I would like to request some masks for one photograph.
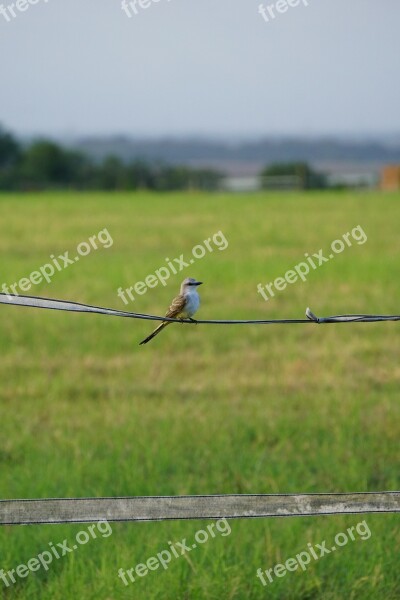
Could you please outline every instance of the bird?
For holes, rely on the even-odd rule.
[[[200,298],[196,288],[204,283],[188,277],[182,282],[179,295],[174,298],[165,316],[169,318],[176,318],[182,320],[186,318],[193,322],[197,322],[192,317],[197,311],[200,305]],[[172,323],[169,321],[163,321],[150,335],[140,342],[140,345],[146,344],[162,331],[167,325]]]

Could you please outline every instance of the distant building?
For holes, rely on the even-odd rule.
[[[241,192],[241,193],[257,191],[261,189],[261,185],[260,180],[258,176],[238,176],[228,175],[223,178],[220,186],[222,190],[232,192]]]
[[[297,175],[262,175],[261,178],[262,188],[266,190],[299,190],[303,189],[301,177]]]
[[[339,171],[327,174],[326,178],[328,187],[362,188],[376,188],[379,182],[379,171],[373,171],[370,172],[353,169],[342,171],[344,172]]]
[[[400,165],[390,165],[383,168],[381,172],[381,176],[380,185],[381,189],[385,191],[400,191]]]

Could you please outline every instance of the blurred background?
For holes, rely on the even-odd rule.
[[[177,0],[114,2],[41,0],[19,12],[4,3],[0,18],[0,47],[3,58],[1,102],[0,185],[3,190],[64,186],[94,189],[182,189],[195,188],[251,191],[263,188],[379,187],[399,189],[400,139],[400,81],[398,75],[400,5],[394,0],[377,3],[370,0],[339,1],[315,0],[281,3],[204,0],[199,6]]]

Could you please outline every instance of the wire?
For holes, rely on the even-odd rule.
[[[349,314],[324,317],[317,317],[308,307],[306,311],[306,319],[271,319],[267,320],[255,319],[231,320],[184,320],[140,313],[130,312],[118,310],[62,300],[30,296],[11,295],[0,293],[0,304],[46,309],[73,312],[82,312],[137,319],[159,321],[163,321],[190,324],[203,324],[226,325],[249,324],[267,325],[278,324],[298,324],[315,323],[319,324],[336,323],[351,323],[389,321],[400,321],[400,315],[379,315],[357,314],[353,315]]]

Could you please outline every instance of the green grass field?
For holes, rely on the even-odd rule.
[[[145,347],[137,345],[153,328],[149,322],[1,306],[0,408],[0,498],[238,493],[291,493],[399,490],[400,385],[400,340],[398,323],[310,326],[172,326]],[[371,193],[243,195],[170,194],[58,194],[0,196],[1,285],[17,282],[49,261],[49,255],[74,254],[78,244],[106,227],[115,243],[109,249],[101,248],[55,275],[51,283],[38,283],[27,293],[162,315],[186,275],[206,282],[200,289],[202,304],[198,318],[303,318],[307,305],[320,316],[350,312],[399,314],[400,276],[400,196]],[[168,548],[168,541],[193,540],[196,532],[210,524],[202,521],[112,524],[112,536],[100,536],[66,556],[6,587],[0,578],[0,598],[51,600],[88,599],[270,599],[283,600],[399,599],[400,595],[398,514],[230,521],[231,535],[219,535],[185,555],[125,586],[118,576],[118,568],[127,570]],[[1,527],[0,532],[0,569],[12,570],[65,539],[71,543],[88,525]],[[272,281],[321,248],[328,251],[331,243],[360,224],[369,239],[363,244],[355,243],[311,273],[306,282],[293,283],[266,303],[257,291],[257,284]],[[209,252],[194,264],[125,306],[116,291],[142,281],[171,258],[191,255],[192,248],[221,230],[229,244],[226,250]],[[331,545],[336,534],[365,520],[372,536],[350,542],[339,550],[264,586],[256,576],[257,568],[269,569],[308,548],[307,543]]]

